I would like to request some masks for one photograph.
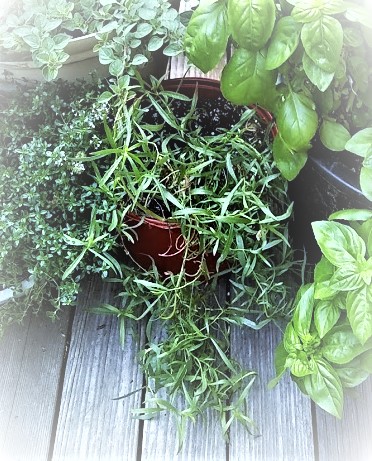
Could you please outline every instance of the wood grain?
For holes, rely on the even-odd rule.
[[[14,325],[8,328],[0,343],[0,461],[47,461],[50,444],[61,370],[64,354],[69,315],[72,310],[66,310],[60,314],[60,320],[54,323],[41,311],[37,317],[31,314],[24,321],[23,325]]]
[[[368,380],[358,387],[353,389],[351,395],[346,395],[345,400],[344,412],[342,420],[336,419],[319,408],[314,409],[316,413],[319,461],[372,461],[372,379],[370,376]]]
[[[124,348],[120,347],[117,321],[116,317],[95,315],[84,311],[85,307],[96,307],[103,303],[115,303],[115,284],[104,284],[95,278],[85,289],[85,295],[77,309],[72,329],[71,345],[67,363],[61,404],[54,446],[53,461],[92,461],[97,460],[106,461],[132,461],[136,459],[139,439],[139,421],[132,418],[131,410],[140,406],[142,392],[136,392],[128,398],[117,400],[112,400],[142,388],[142,374],[138,367],[136,357],[141,339],[128,333]]]
[[[281,336],[280,331],[273,325],[268,325],[263,330],[255,331],[245,328],[233,327],[231,334],[231,355],[236,359],[246,368],[256,370],[258,375],[248,398],[249,415],[257,425],[258,436],[251,436],[241,425],[234,424],[231,429],[229,454],[229,461],[314,461],[311,405],[310,400],[301,394],[293,383],[288,379],[284,379],[272,390],[267,390],[267,384],[274,375],[273,354]]]

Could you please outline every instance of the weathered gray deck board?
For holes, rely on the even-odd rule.
[[[141,338],[135,338],[128,332],[124,349],[120,346],[116,317],[95,315],[85,312],[83,308],[96,307],[101,303],[114,303],[115,285],[93,279],[85,289],[86,297],[77,308],[72,330],[71,345],[66,367],[66,371],[56,435],[53,461],[117,461],[132,461],[136,459],[139,440],[139,421],[132,418],[130,410],[140,406],[141,392],[137,392],[125,399],[117,400],[112,399],[125,395],[142,387],[142,374],[137,365],[136,356]]]
[[[233,327],[231,338],[231,353],[245,368],[255,370],[259,373],[252,387],[248,400],[250,415],[257,425],[261,436],[253,437],[246,432],[240,425],[234,424],[231,429],[230,461],[314,461],[311,405],[309,399],[303,396],[289,379],[284,379],[272,390],[267,390],[267,384],[274,375],[273,352],[281,337],[280,331],[273,325],[268,325],[263,330],[257,331]]]
[[[344,414],[342,420],[338,420],[320,409],[316,408],[316,417],[319,457],[319,461],[368,461],[372,460],[372,378],[370,377],[361,386],[354,389],[352,395],[347,395],[345,401]]]
[[[8,328],[0,343],[0,461],[47,461],[49,450],[61,371],[65,347],[69,310],[61,313],[60,320],[54,323],[42,313],[37,317],[30,315],[25,318],[23,325],[13,325]]]

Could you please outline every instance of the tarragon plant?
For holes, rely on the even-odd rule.
[[[293,379],[304,393],[309,395],[321,408],[338,417],[342,415],[344,388],[354,387],[363,382],[372,372],[372,210],[345,210],[331,215],[331,219],[351,220],[351,225],[330,221],[321,221],[313,223],[314,234],[323,254],[322,258],[315,268],[313,282],[302,287],[298,292],[293,316],[285,331],[283,340],[276,350],[276,367],[277,377],[270,384],[275,385],[285,371],[289,370]]]

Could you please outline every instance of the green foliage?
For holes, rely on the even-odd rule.
[[[41,69],[45,80],[50,81],[56,78],[59,70],[70,57],[66,48],[72,39],[93,33],[98,41],[93,50],[97,52],[101,63],[109,66],[110,75],[118,77],[128,72],[133,74],[133,68],[143,67],[150,59],[153,52],[163,47],[164,55],[171,56],[178,54],[181,50],[181,37],[183,30],[177,12],[167,0],[122,0],[118,1],[90,0],[77,0],[72,2],[67,0],[20,0],[10,7],[8,15],[4,16],[0,24],[0,47],[13,57],[15,52],[27,52],[31,53],[34,64]]]
[[[223,432],[226,433],[234,420],[242,423],[247,429],[251,428],[246,399],[256,373],[244,369],[230,358],[229,331],[231,324],[259,329],[272,320],[287,317],[291,309],[291,292],[289,274],[296,270],[287,239],[287,226],[291,211],[286,192],[286,183],[272,163],[268,133],[246,137],[257,129],[253,110],[246,109],[237,123],[230,127],[215,127],[213,134],[203,135],[197,122],[200,111],[197,93],[192,97],[163,89],[153,77],[151,83],[122,81],[120,88],[111,86],[102,96],[102,100],[109,100],[115,114],[114,121],[108,120],[104,127],[109,146],[92,152],[83,159],[94,170],[94,183],[86,189],[98,194],[111,212],[100,218],[99,234],[92,231],[90,240],[66,239],[82,250],[70,262],[67,275],[90,254],[89,243],[112,232],[116,234],[132,260],[120,262],[122,277],[114,279],[122,284],[122,306],[100,306],[93,312],[113,314],[119,318],[120,337],[122,342],[130,321],[148,319],[146,346],[139,355],[150,396],[146,408],[134,410],[134,415],[145,419],[165,409],[176,415],[181,443],[186,422],[194,419],[208,408],[219,412]],[[153,262],[147,267],[136,262],[136,255],[131,253],[131,242],[136,241],[138,225],[148,216],[163,222],[179,225],[182,233],[179,248],[184,250],[180,272],[164,271]],[[219,304],[217,294],[217,281],[231,281],[231,298]],[[187,264],[197,255],[200,261],[191,274]],[[215,254],[217,271],[208,267],[207,258]],[[130,221],[133,212],[140,217],[140,223]],[[176,111],[177,103],[183,103],[183,114]],[[91,230],[95,227],[96,218],[93,212]],[[154,203],[161,206],[154,209]]]
[[[357,386],[367,378],[371,372],[369,365],[371,359],[372,339],[372,264],[370,238],[372,227],[372,213],[368,210],[347,210],[335,213],[331,218],[352,221],[353,227],[331,221],[313,222],[314,233],[323,255],[314,272],[314,282],[301,288],[297,295],[293,317],[287,327],[281,344],[276,351],[277,376],[270,385],[275,385],[286,369],[290,370],[291,375],[302,391],[309,395],[321,408],[338,417],[342,415],[344,388]]]
[[[99,82],[69,84],[59,81],[52,84],[41,84],[34,89],[19,87],[19,93],[1,106],[0,169],[0,291],[1,295],[0,322],[1,328],[10,322],[22,319],[28,309],[38,309],[44,299],[49,302],[50,315],[55,316],[61,305],[68,305],[75,301],[82,267],[87,272],[100,272],[105,275],[111,267],[106,260],[87,258],[83,264],[76,265],[79,270],[72,276],[62,277],[70,261],[76,258],[79,253],[79,247],[65,241],[65,234],[84,241],[87,237],[90,222],[88,210],[95,206],[97,215],[104,213],[106,205],[99,201],[99,196],[83,188],[90,182],[88,166],[81,161],[90,150],[103,147],[102,134],[103,118],[107,116],[107,107],[96,103],[97,94],[101,89]],[[96,243],[101,251],[114,244],[114,238],[106,236],[106,241]]]
[[[360,143],[349,140],[351,135],[359,136],[372,122],[371,101],[369,89],[371,85],[371,24],[365,19],[371,14],[367,1],[363,7],[356,0],[349,2],[342,0],[327,2],[308,0],[273,2],[273,0],[220,0],[209,2],[209,10],[218,9],[220,15],[228,18],[224,32],[221,23],[217,33],[207,11],[200,17],[199,12],[203,7],[199,6],[192,15],[187,28],[185,52],[189,59],[198,66],[202,63],[204,72],[212,69],[221,58],[221,49],[226,45],[226,34],[231,35],[233,46],[232,57],[223,70],[221,81],[221,87],[225,97],[236,104],[256,103],[272,111],[277,118],[280,136],[273,146],[274,158],[282,174],[289,180],[295,178],[305,163],[312,139],[320,126],[320,139],[327,148],[336,151],[347,149],[365,158],[360,177],[362,192],[371,200],[372,168],[371,156]],[[199,30],[208,24],[209,33],[215,40],[206,46],[201,36],[189,34],[195,27],[197,17]],[[369,139],[368,150],[372,146]]]

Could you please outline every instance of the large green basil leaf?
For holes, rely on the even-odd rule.
[[[228,16],[233,38],[239,46],[252,51],[257,51],[262,49],[271,36],[275,22],[275,4],[273,0],[228,0]]]
[[[275,100],[278,96],[275,89],[276,73],[265,68],[266,53],[262,50],[258,52],[249,51],[243,48],[238,48],[234,53],[228,64],[224,67],[221,78],[221,90],[225,98],[235,104],[243,105],[258,104],[270,110],[274,106]]]
[[[291,374],[295,376],[300,378],[313,373],[314,371],[315,365],[313,360],[309,360],[304,352],[299,352],[296,357],[292,362],[290,369]]]
[[[314,62],[305,52],[302,59],[303,68],[307,76],[312,83],[323,93],[330,85],[334,77],[335,73],[333,72],[327,72],[322,69],[317,65]]]
[[[336,372],[338,375],[344,387],[352,388],[357,386],[366,380],[369,376],[369,372],[360,368],[360,361],[359,356],[350,363],[343,367],[339,367],[335,368]]]
[[[347,7],[346,3],[342,0],[329,0],[325,1],[313,0],[301,0],[295,4],[291,14],[295,19],[296,21],[306,23],[314,21],[322,17],[323,14],[336,14],[341,13],[345,11]]]
[[[362,345],[359,340],[348,326],[342,326],[340,327],[336,327],[332,330],[323,338],[322,347],[322,352],[324,357],[331,362],[338,364],[346,364],[362,353],[371,348],[372,345],[370,341]]]
[[[289,353],[297,352],[297,351],[302,349],[302,344],[296,332],[292,323],[291,321],[287,326],[284,333],[283,337],[283,341],[284,349]]]
[[[314,307],[314,284],[308,284],[301,288],[301,294],[295,309],[292,322],[296,333],[302,336],[309,334],[311,325]]]
[[[357,155],[362,157],[366,157],[367,155],[372,154],[372,128],[365,128],[354,134],[349,141],[345,144],[345,149]]]
[[[228,40],[230,33],[227,16],[226,3],[218,1],[211,4],[208,3],[200,5],[194,12],[190,20],[185,33],[184,46],[185,52],[189,60],[205,73],[214,68],[220,61],[226,50]]]
[[[322,256],[320,261],[316,264],[314,271],[314,282],[317,283],[330,280],[334,273],[335,267],[323,256]]]
[[[338,267],[344,267],[348,264],[355,264],[356,260],[365,256],[366,250],[366,246],[362,238],[349,226],[334,222],[320,221],[312,222],[312,226],[316,241],[325,257],[333,264]]]
[[[346,143],[350,140],[351,136],[348,130],[344,126],[339,123],[332,121],[327,120],[323,120],[322,124],[320,128],[320,138],[324,146],[328,149],[334,151],[344,151]]]
[[[354,334],[357,337],[361,344],[365,344],[368,339],[372,336],[372,286],[365,285],[357,290],[351,291],[348,294],[346,300],[346,307],[349,321]]]
[[[328,219],[331,220],[336,220],[341,219],[339,220],[356,221],[365,221],[371,219],[372,219],[372,210],[364,209],[346,209],[344,210],[340,210],[335,212],[330,215]]]
[[[332,300],[325,300],[317,303],[314,313],[314,323],[320,337],[322,338],[334,327],[338,320],[340,316],[340,310],[338,304]]]
[[[341,418],[343,409],[343,390],[341,382],[334,368],[324,360],[319,359],[316,361],[317,367],[317,371],[310,375],[303,377],[303,384],[307,393],[315,403],[323,409],[336,417]]]
[[[307,160],[307,150],[297,151],[289,146],[283,139],[279,133],[275,138],[273,144],[273,155],[275,162],[277,166],[284,178],[290,181],[294,179],[299,173],[304,166]]]
[[[279,106],[276,116],[278,129],[283,140],[293,149],[297,151],[300,151],[308,147],[309,142],[314,136],[317,130],[318,124],[318,117],[315,108],[314,102],[309,98],[303,94],[290,91],[283,101]]]
[[[360,183],[361,189],[366,198],[372,201],[372,168],[368,168],[364,166],[361,168],[360,177]]]
[[[275,26],[267,52],[266,63],[266,69],[275,69],[282,65],[295,51],[299,43],[301,26],[289,16],[280,19]]]
[[[332,278],[329,283],[333,290],[337,292],[346,292],[354,290],[359,288],[363,286],[363,276],[360,270],[359,264],[355,263],[355,264],[350,263],[343,266],[337,268]]]
[[[325,71],[330,73],[335,72],[339,61],[343,45],[343,31],[340,22],[335,18],[327,16],[322,16],[315,21],[305,24],[304,25],[301,32],[301,39],[306,53],[314,62],[318,66]]]
[[[281,376],[284,372],[286,368],[286,362],[288,355],[288,353],[284,346],[283,340],[276,348],[275,350],[274,357],[274,361],[276,373],[276,376]]]

